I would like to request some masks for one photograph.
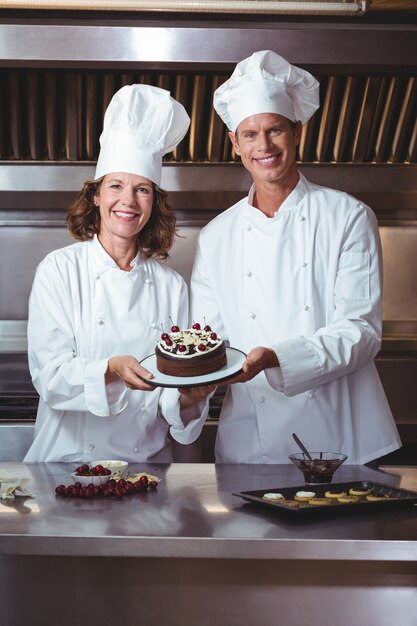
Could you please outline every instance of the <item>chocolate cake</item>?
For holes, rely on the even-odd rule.
[[[170,333],[163,333],[155,349],[157,370],[169,376],[183,377],[200,376],[214,372],[225,366],[227,362],[225,343],[207,324],[202,330],[200,324],[195,323],[192,328],[183,330],[176,326],[172,326]]]

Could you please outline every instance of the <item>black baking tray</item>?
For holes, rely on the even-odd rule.
[[[275,487],[259,490],[238,492],[231,494],[240,497],[247,501],[273,510],[284,511],[297,515],[303,515],[318,511],[324,512],[339,511],[358,511],[363,510],[369,512],[376,510],[393,508],[417,503],[417,492],[407,490],[367,480],[338,483],[329,483],[318,485],[304,485],[292,487]],[[306,503],[299,503],[299,507],[291,507],[284,504],[263,499],[264,493],[275,492],[282,493],[285,499],[292,500],[298,491],[314,491],[317,497],[324,497],[326,491],[347,492],[352,488],[362,490],[371,489],[374,496],[390,496],[386,500],[370,501],[362,495],[358,503],[340,503],[336,500],[331,500],[331,504],[317,505],[310,505]]]

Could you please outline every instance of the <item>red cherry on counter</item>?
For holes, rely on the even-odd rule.
[[[193,329],[197,330],[201,330],[201,325],[198,323],[194,323],[192,327]]]

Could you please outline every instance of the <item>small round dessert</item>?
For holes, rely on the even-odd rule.
[[[294,499],[301,502],[307,502],[309,501],[316,496],[315,492],[309,491],[299,491],[295,494]]]
[[[338,502],[342,504],[353,504],[358,503],[360,499],[359,496],[348,495],[344,495],[338,498]]]
[[[382,495],[378,496],[376,495],[370,494],[366,496],[366,500],[374,502],[379,501],[385,501],[390,499],[391,498],[387,495]]]
[[[269,493],[265,493],[262,497],[266,500],[276,502],[282,501],[284,500],[284,496],[280,493],[276,493],[270,492]]]
[[[308,500],[308,504],[310,505],[317,506],[323,506],[332,504],[331,500],[327,498],[312,498]]]
[[[326,491],[325,493],[325,497],[327,498],[334,499],[338,499],[347,495],[346,492]]]
[[[158,371],[166,375],[177,377],[187,377],[200,376],[218,371],[227,364],[226,348],[222,339],[207,325],[203,330],[198,322],[192,329],[180,330],[178,326],[172,326],[171,333],[163,333],[155,349],[156,357],[156,364]]]
[[[358,496],[365,496],[371,494],[371,489],[350,488],[349,490],[349,494],[351,495]]]
[[[300,503],[290,499],[285,499],[280,501],[280,504],[282,504],[288,507],[299,507],[300,505]]]

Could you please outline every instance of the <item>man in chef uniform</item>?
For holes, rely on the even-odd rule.
[[[296,154],[302,127],[319,107],[319,85],[311,74],[290,64],[273,51],[258,51],[237,65],[232,75],[214,94],[214,107],[227,126],[234,149],[253,178],[249,195],[211,221],[200,233],[191,283],[192,319],[204,318],[233,346],[248,354],[241,373],[228,388],[221,413],[216,444],[216,461],[226,463],[288,463],[288,453],[294,452],[293,432],[297,433],[309,449],[347,453],[350,464],[363,464],[397,449],[402,444],[373,361],[381,346],[381,252],[377,221],[369,207],[345,193],[311,184],[297,169]]]

